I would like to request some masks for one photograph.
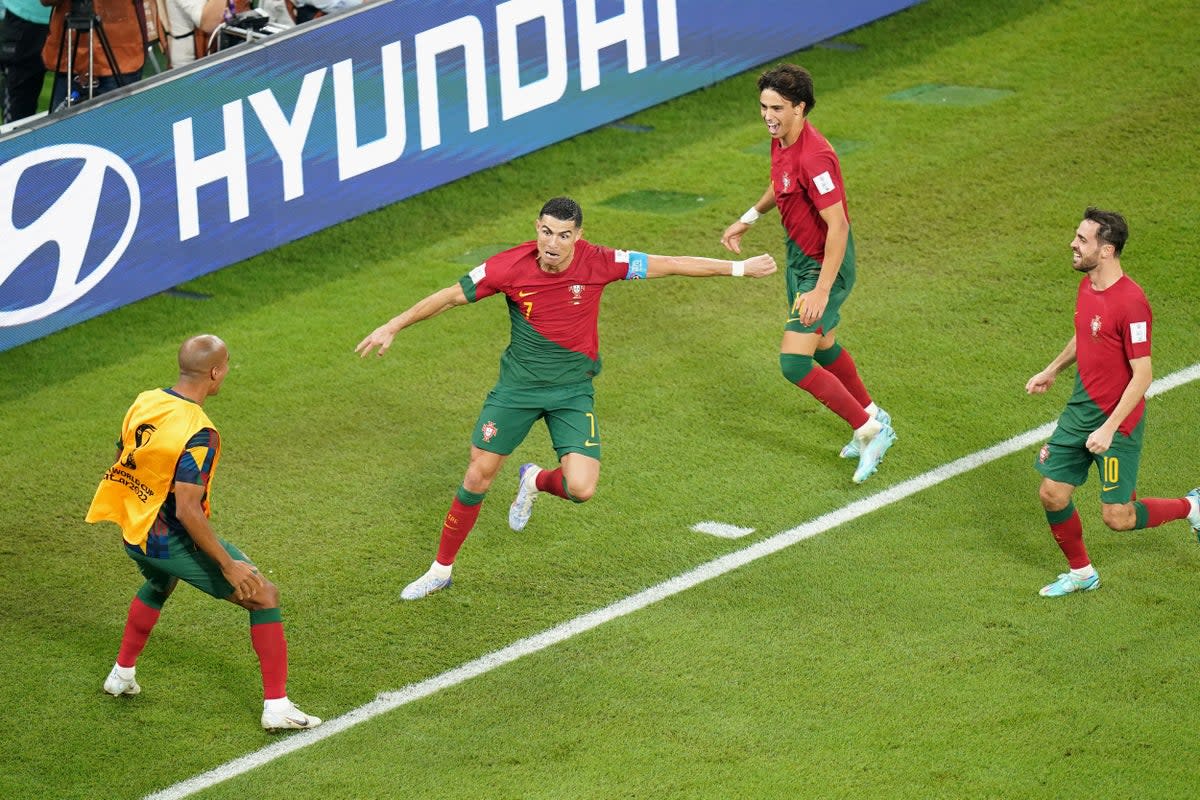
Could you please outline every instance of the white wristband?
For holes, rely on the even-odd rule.
[[[752,225],[759,219],[761,215],[753,205],[740,217],[740,222],[741,222],[747,225]]]
[[[745,273],[745,261],[733,261],[731,264],[731,276],[736,277],[742,277]]]

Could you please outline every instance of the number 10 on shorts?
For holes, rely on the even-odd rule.
[[[1108,485],[1112,485],[1119,482],[1119,459],[1115,457],[1104,456],[1102,462],[1103,482]]]

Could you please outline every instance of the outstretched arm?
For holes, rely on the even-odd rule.
[[[647,254],[647,279],[675,275],[690,277],[739,276],[763,277],[774,273],[777,267],[773,257],[768,254],[758,255],[744,261],[735,261],[687,256],[664,256]]]
[[[758,218],[762,214],[767,212],[776,205],[773,184],[769,184],[763,195],[740,219],[729,226],[722,235],[721,242],[727,249],[740,255],[740,240],[742,236]]]
[[[1061,353],[1044,369],[1030,378],[1025,387],[1028,394],[1044,393],[1052,386],[1058,373],[1076,361],[1076,339],[1073,335]]]
[[[410,325],[428,319],[454,307],[463,305],[468,302],[461,286],[457,283],[430,295],[415,304],[407,310],[379,327],[358,344],[354,351],[364,357],[378,347],[378,355],[382,356],[389,348],[396,334]]]

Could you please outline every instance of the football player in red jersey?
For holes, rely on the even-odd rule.
[[[786,64],[764,73],[758,81],[760,112],[771,138],[771,181],[761,198],[723,232],[721,241],[731,252],[740,253],[741,238],[758,218],[772,208],[778,208],[787,238],[786,278],[789,310],[780,350],[780,369],[788,381],[809,393],[843,419],[854,432],[850,442],[841,449],[841,457],[859,459],[852,481],[859,484],[871,476],[896,438],[889,414],[874,403],[849,352],[836,340],[841,308],[854,286],[856,275],[855,251],[840,163],[832,146],[806,118],[816,103],[811,75],[799,66]]]
[[[377,349],[382,356],[402,329],[450,309],[500,293],[506,297],[511,326],[511,341],[501,357],[499,379],[485,401],[473,433],[469,466],[444,520],[438,553],[429,570],[402,590],[402,599],[415,600],[450,586],[452,567],[462,544],[476,522],[485,495],[504,462],[539,419],[544,419],[559,461],[553,470],[527,464],[520,466],[517,495],[509,510],[509,526],[522,531],[530,517],[533,502],[541,491],[579,503],[590,499],[597,487],[600,467],[600,430],[594,407],[592,380],[601,371],[597,326],[602,291],[610,282],[675,275],[690,277],[731,276],[763,277],[776,271],[775,260],[767,253],[740,262],[687,256],[662,256],[597,246],[582,238],[583,211],[573,199],[558,196],[544,204],[535,222],[536,239],[490,257],[454,284],[428,296],[377,329],[358,344],[355,351],[364,356]]]
[[[1185,518],[1200,535],[1200,489],[1193,489],[1184,498],[1136,498],[1136,484],[1145,427],[1145,393],[1152,381],[1151,354],[1152,313],[1143,289],[1123,272],[1120,257],[1128,236],[1127,222],[1119,213],[1088,207],[1071,243],[1074,270],[1084,274],[1078,287],[1074,320],[1074,334],[1060,354],[1025,384],[1028,394],[1045,393],[1063,369],[1077,364],[1074,390],[1049,441],[1041,449],[1034,464],[1043,477],[1039,494],[1051,531],[1068,561],[1069,570],[1039,591],[1042,596],[1053,597],[1099,588],[1099,578],[1084,546],[1080,519],[1072,500],[1075,488],[1083,484],[1093,463],[1101,476],[1100,499],[1104,523],[1114,531],[1138,530]]]

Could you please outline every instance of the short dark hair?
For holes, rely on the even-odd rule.
[[[539,214],[539,218],[547,215],[562,221],[573,221],[576,228],[581,228],[583,221],[583,212],[578,203],[569,197],[561,196],[548,200],[543,206]]]
[[[804,102],[805,106],[804,113],[805,117],[816,105],[812,75],[805,69],[795,64],[782,64],[777,67],[762,74],[758,80],[757,85],[760,92],[767,89],[772,89],[794,105]]]
[[[1113,246],[1116,255],[1120,256],[1129,234],[1127,222],[1120,213],[1113,211],[1108,211],[1093,207],[1088,207],[1084,214],[1084,219],[1094,222],[1098,225],[1097,236],[1100,240]]]

